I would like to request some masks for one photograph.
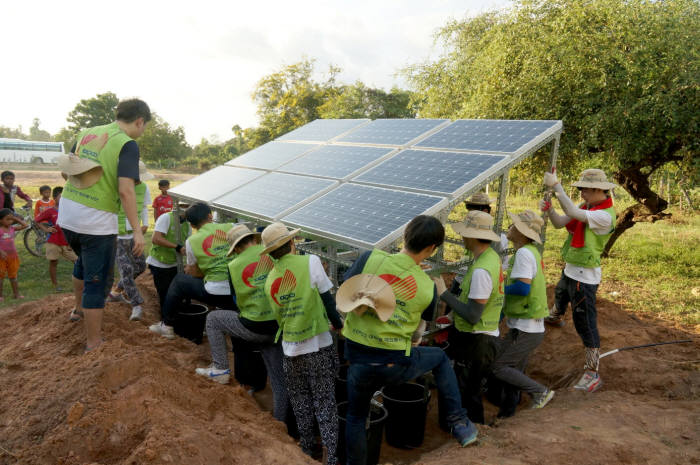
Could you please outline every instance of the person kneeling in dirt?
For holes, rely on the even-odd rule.
[[[343,333],[346,339],[345,355],[350,363],[347,376],[348,404],[346,430],[347,464],[365,464],[367,452],[365,427],[370,410],[370,402],[374,392],[383,386],[403,384],[433,370],[440,396],[444,402],[448,424],[454,437],[463,447],[476,442],[478,433],[462,405],[457,380],[449,360],[444,351],[437,347],[418,347],[426,322],[432,320],[437,301],[436,285],[420,266],[421,262],[431,256],[444,241],[445,233],[443,225],[435,217],[420,215],[409,222],[404,233],[404,249],[393,255],[377,249],[363,254],[344,275],[345,281],[337,297],[341,311],[348,312]]]
[[[547,201],[540,201],[540,207],[546,214],[556,229],[566,227],[569,234],[562,248],[562,257],[566,264],[555,290],[555,304],[545,322],[554,326],[563,326],[564,322],[563,318],[568,304],[572,305],[574,325],[583,342],[585,349],[584,374],[573,388],[592,393],[601,387],[602,383],[599,373],[600,340],[597,324],[596,293],[601,279],[601,254],[614,229],[616,217],[612,199],[609,193],[616,185],[607,181],[605,173],[598,169],[588,169],[583,171],[579,180],[572,185],[580,190],[584,202],[577,207],[566,194],[555,174],[545,173],[544,184],[553,189],[565,214],[560,216]]]
[[[235,255],[228,267],[230,278],[240,313],[224,310],[211,311],[207,316],[206,327],[213,363],[209,368],[196,368],[196,373],[223,384],[228,384],[230,373],[225,335],[229,335],[246,344],[259,346],[271,383],[273,394],[273,415],[277,420],[285,422],[288,400],[282,365],[282,347],[273,341],[279,329],[275,314],[269,304],[264,292],[264,285],[269,272],[273,267],[273,263],[269,255],[260,255],[264,247],[259,244],[261,234],[252,232],[246,225],[235,225],[226,235],[230,246],[227,256]]]
[[[519,391],[524,391],[532,395],[532,408],[542,408],[553,398],[554,392],[524,374],[530,353],[541,344],[544,338],[544,317],[548,315],[546,288],[541,255],[533,243],[541,244],[541,232],[544,222],[536,213],[527,210],[517,215],[510,214],[513,222],[507,233],[516,250],[515,255],[510,259],[505,290],[504,312],[509,332],[502,341],[499,353],[493,365],[493,375],[504,384],[498,417],[508,417],[514,414],[519,399]]]
[[[484,380],[490,373],[491,367],[496,357],[499,344],[499,323],[503,299],[503,277],[499,255],[491,246],[492,241],[498,241],[499,237],[493,230],[493,218],[488,213],[477,211],[469,211],[466,216],[464,222],[451,225],[452,229],[462,236],[465,247],[472,253],[474,260],[463,279],[459,296],[446,290],[441,278],[437,286],[440,297],[454,312],[454,325],[449,334],[450,350],[455,357],[457,375],[462,395],[462,400],[467,409],[471,421],[484,424],[484,418],[482,398]]]
[[[342,328],[343,323],[336,309],[335,301],[330,291],[333,285],[324,270],[319,257],[312,255],[297,255],[294,238],[299,229],[289,231],[283,223],[273,223],[265,228],[262,233],[263,250],[261,254],[269,254],[274,264],[265,281],[264,290],[269,306],[273,311],[279,324],[276,340],[282,335],[283,367],[289,397],[298,427],[302,451],[313,457],[316,447],[313,423],[316,416],[328,465],[337,464],[338,420],[335,398],[335,381],[338,359],[330,332],[329,321],[336,330]]]
[[[229,248],[225,235],[234,225],[230,223],[214,224],[211,209],[204,203],[199,202],[189,207],[186,212],[186,219],[198,231],[186,240],[187,265],[184,273],[177,274],[169,287],[162,310],[162,321],[149,326],[149,330],[169,339],[175,338],[174,327],[178,312],[186,300],[193,299],[223,309],[235,309],[228,277],[228,260],[226,255]]]

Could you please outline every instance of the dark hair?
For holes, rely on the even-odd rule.
[[[236,245],[235,249],[240,249],[244,248],[247,244],[254,243],[255,243],[257,238],[255,234],[251,234],[241,239]]]
[[[425,215],[419,215],[411,220],[406,227],[404,234],[404,240],[406,249],[413,253],[417,253],[430,246],[435,245],[437,248],[443,244],[445,236],[445,229],[439,220],[434,217]]]
[[[290,240],[280,247],[270,252],[269,253],[270,256],[276,260],[287,254],[291,253],[291,248],[293,240],[294,239],[290,239]]]
[[[186,218],[189,223],[196,228],[197,228],[208,219],[209,214],[211,214],[211,209],[206,203],[199,202],[190,206],[186,211]]]
[[[52,198],[54,198],[55,199],[60,193],[61,195],[63,191],[63,187],[59,186],[57,186],[53,188],[52,193]]]
[[[494,241],[488,239],[484,239],[478,238],[477,241],[482,244],[490,244]]]
[[[118,103],[116,110],[116,119],[128,123],[134,122],[136,120],[141,117],[142,117],[145,123],[151,120],[151,113],[150,109],[146,103],[139,99],[133,98],[131,99],[123,100]]]
[[[169,180],[165,179],[161,179],[158,183],[158,187],[162,187],[170,184]]]
[[[43,185],[39,188],[39,192],[41,193],[47,190],[51,191],[51,187],[47,185]]]
[[[0,175],[0,180],[4,180],[6,177],[11,176],[15,177],[15,173],[11,171],[7,170],[9,171],[3,171]]]
[[[465,202],[466,210],[471,211],[475,210],[479,211],[483,211],[489,213],[491,212],[491,208],[490,205],[477,204]]]
[[[12,210],[8,208],[4,208],[0,209],[0,220],[9,215],[13,215],[14,214]]]

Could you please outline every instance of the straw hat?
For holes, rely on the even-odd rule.
[[[293,238],[301,229],[296,229],[289,231],[285,225],[280,222],[276,222],[269,225],[264,229],[261,236],[262,238],[262,242],[265,248],[260,254],[266,254],[280,247]]]
[[[617,187],[617,185],[608,181],[605,172],[599,169],[586,169],[581,174],[579,181],[573,183],[571,186],[585,188],[595,188],[605,190],[609,190]]]
[[[485,212],[475,210],[468,212],[463,222],[450,224],[450,225],[454,231],[463,237],[490,240],[495,241],[499,241],[500,237],[492,230],[493,226],[493,217],[489,214]]]
[[[467,202],[468,204],[483,205],[488,206],[495,200],[491,198],[484,192],[478,192],[471,197]]]
[[[139,161],[139,180],[142,182],[150,180],[154,178],[154,175],[148,172],[147,169],[146,165],[141,161]]]
[[[88,158],[83,158],[72,153],[65,155],[61,155],[57,160],[58,167],[59,171],[67,175],[68,181],[78,189],[85,189],[95,184],[102,176],[103,170],[100,164]]]
[[[227,240],[231,246],[227,254],[227,256],[233,255],[234,249],[237,245],[242,239],[251,235],[257,236],[259,241],[261,234],[252,231],[244,224],[238,224],[232,228],[228,231],[226,236]]]
[[[541,232],[544,225],[543,219],[534,212],[530,210],[526,210],[518,214],[509,213],[515,227],[520,232],[525,236],[539,244],[542,244],[541,237]]]
[[[383,279],[376,275],[370,274],[360,274],[352,277],[341,285],[336,294],[336,305],[338,310],[344,313],[348,313],[352,311],[359,315],[363,314],[370,308],[374,310],[381,321],[385,322],[389,320],[394,312],[396,304],[396,299],[392,287]]]

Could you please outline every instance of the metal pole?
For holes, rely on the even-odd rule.
[[[175,230],[175,234],[176,244],[181,244],[181,230],[180,215],[181,211],[180,209],[179,200],[176,199],[175,206],[175,216],[174,220],[176,221]],[[181,274],[184,270],[182,255],[176,252],[177,269]]]
[[[549,167],[550,172],[554,172],[556,169],[556,161],[557,161],[561,135],[557,135],[553,142],[552,151],[550,156],[550,160]],[[544,225],[542,229],[541,240],[542,238],[542,244],[537,247],[542,255],[544,252],[544,248],[546,241],[547,216],[545,212],[542,213],[542,218],[544,221]],[[544,201],[551,201],[552,194],[552,190],[547,190],[544,195]]]
[[[504,216],[508,182],[509,178],[509,170],[506,170],[501,176],[500,178],[497,210],[495,221],[495,230],[499,235],[502,231],[502,224]]]

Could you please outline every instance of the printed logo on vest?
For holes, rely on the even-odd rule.
[[[296,287],[296,279],[293,273],[288,268],[282,277],[278,278],[271,284],[270,295],[277,305],[282,306],[289,300],[296,296],[293,291]]]
[[[97,158],[99,153],[106,144],[109,137],[107,133],[99,135],[89,134],[82,138],[76,149],[76,154],[80,155],[84,155],[90,158]]]
[[[391,286],[397,300],[402,306],[403,303],[412,299],[416,296],[417,290],[417,284],[415,279],[412,275],[401,279],[392,274],[383,274],[379,276]]]
[[[254,288],[258,287],[264,283],[269,273],[272,269],[274,265],[270,257],[266,255],[263,255],[258,262],[254,262],[248,265],[243,269],[241,277],[244,284],[250,288]]]
[[[228,243],[226,239],[226,232],[222,230],[217,229],[214,234],[210,235],[203,240],[202,245],[202,249],[205,254],[212,257],[219,255],[223,252],[228,250]]]

